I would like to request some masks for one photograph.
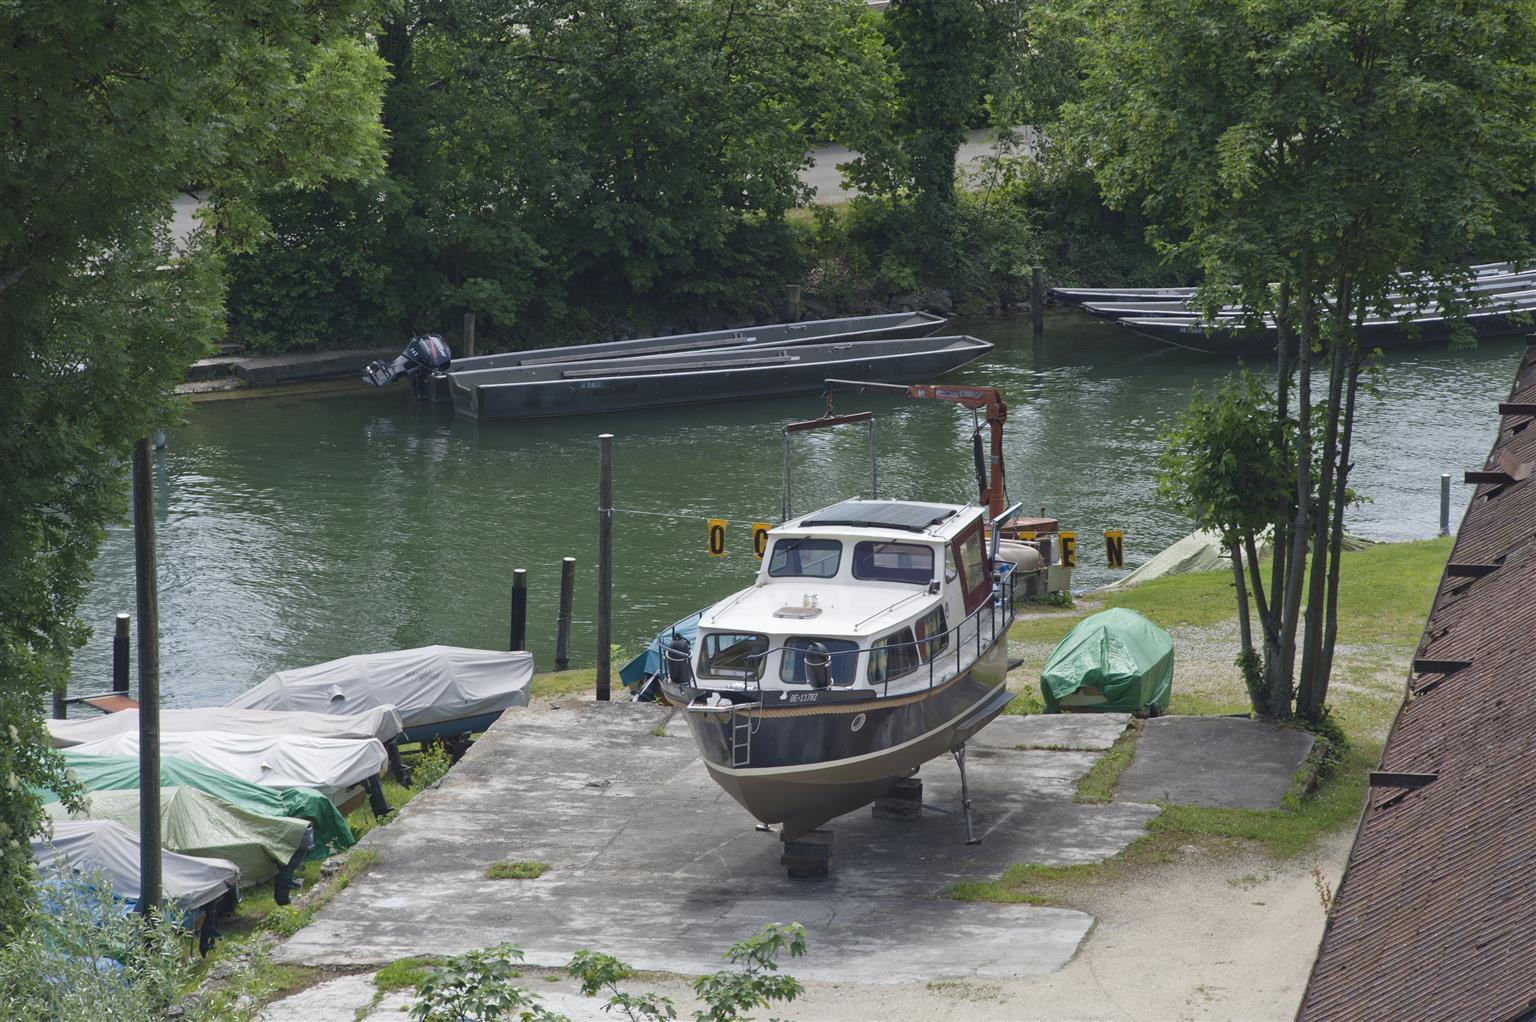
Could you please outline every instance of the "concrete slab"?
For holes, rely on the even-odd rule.
[[[1092,766],[1097,752],[1015,750],[1011,731],[973,742],[968,759],[978,846],[964,846],[958,811],[958,772],[949,758],[923,766],[925,813],[913,821],[875,820],[867,808],[835,820],[834,874],[827,881],[791,881],[778,862],[781,846],[709,780],[685,730],[670,723],[653,735],[665,712],[647,704],[584,704],[549,710],[511,710],[444,779],[363,841],[380,855],[377,863],[274,954],[277,960],[339,966],[374,964],[418,954],[449,954],[506,940],[525,949],[528,965],[561,966],[580,947],[614,953],[638,968],[691,974],[718,970],[723,948],[772,922],[800,921],[809,931],[811,954],[793,967],[798,977],[881,983],[972,977],[1003,978],[1049,973],[1068,962],[1094,920],[1084,913],[1030,906],[960,903],[946,897],[954,881],[995,877],[1015,861],[1064,864],[1102,860],[1141,834],[1157,808],[1132,804],[1080,805],[1072,802],[1072,782]],[[493,862],[547,862],[553,867],[537,881],[487,881],[483,873]]]
[[[1000,716],[977,736],[976,742],[994,746],[1054,750],[1058,749],[1104,751],[1111,747],[1128,726],[1132,716],[1122,713],[1090,713],[1074,714],[1060,713],[1056,714],[1017,715]]]
[[[1264,809],[1278,807],[1297,772],[1313,746],[1313,736],[1305,732],[1245,718],[1169,716],[1148,720],[1140,737],[1132,763],[1122,772],[1116,787],[1117,800],[1214,807]]]
[[[354,1019],[359,1010],[369,1005],[376,991],[372,973],[366,972],[329,980],[270,1003],[258,1017],[258,1022],[322,1022],[333,1019]]]

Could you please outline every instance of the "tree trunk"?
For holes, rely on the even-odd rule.
[[[1251,707],[1256,715],[1264,716],[1266,700],[1261,678],[1255,673],[1256,655],[1253,644],[1243,559],[1243,541],[1234,534],[1228,542],[1231,555],[1234,581],[1238,605],[1238,618],[1240,634],[1240,653],[1236,663],[1242,672]],[[1262,599],[1262,593],[1256,591],[1255,596]]]
[[[1284,597],[1280,613],[1281,630],[1275,665],[1266,665],[1269,688],[1270,716],[1279,718],[1289,713],[1293,687],[1296,637],[1307,558],[1312,486],[1311,467],[1312,441],[1310,425],[1311,403],[1311,355],[1316,336],[1316,314],[1310,277],[1314,260],[1308,252],[1303,259],[1302,276],[1298,284],[1301,328],[1297,340],[1297,410],[1298,422],[1295,457],[1296,491],[1285,579]]]
[[[1326,623],[1321,654],[1320,669],[1323,686],[1319,700],[1319,708],[1325,705],[1338,630],[1337,608],[1345,508],[1347,499],[1347,481],[1352,466],[1350,462],[1351,444],[1361,361],[1357,346],[1352,345],[1346,391],[1343,425],[1340,444],[1339,463],[1333,495],[1333,519],[1330,543],[1330,565],[1326,601]]]
[[[1315,511],[1311,525],[1311,559],[1301,655],[1301,667],[1297,683],[1296,713],[1303,718],[1316,721],[1322,709],[1322,693],[1326,692],[1327,680],[1319,672],[1324,624],[1327,577],[1331,560],[1328,545],[1332,515],[1331,500],[1338,449],[1341,401],[1346,367],[1345,349],[1348,318],[1341,326],[1336,319],[1330,334],[1329,381]],[[1337,294],[1338,314],[1347,316],[1348,288],[1340,287]]]

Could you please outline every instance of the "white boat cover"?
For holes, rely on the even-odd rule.
[[[161,755],[185,759],[270,788],[311,788],[329,796],[378,775],[387,764],[388,757],[384,745],[375,738],[343,739],[296,735],[285,736],[250,735],[216,731],[170,732],[161,735]],[[139,737],[136,729],[75,746],[72,751],[89,755],[139,755]]]
[[[1115,591],[1134,587],[1157,578],[1219,570],[1231,571],[1230,554],[1225,550],[1220,534],[1214,530],[1198,530],[1187,535],[1161,551],[1123,578],[1102,587],[1100,591]],[[1373,541],[1346,533],[1343,538],[1343,549],[1354,551],[1372,545]],[[1261,559],[1268,559],[1271,548],[1267,529],[1258,539],[1256,549]]]
[[[137,834],[111,820],[56,820],[51,823],[52,837],[40,836],[31,841],[32,854],[44,875],[72,872],[89,876],[99,872],[109,878],[114,892],[120,897],[136,902],[140,896],[140,842]],[[197,857],[166,851],[162,853],[162,891],[166,900],[186,912],[215,900],[238,885],[239,869],[225,859]]]
[[[218,731],[250,735],[299,735],[346,739],[376,738],[386,742],[398,736],[403,729],[400,713],[391,705],[387,704],[349,714],[328,714],[307,712],[207,707],[160,710],[160,726],[162,735],[174,732]],[[69,748],[138,729],[138,710],[128,710],[85,718],[47,721],[54,748]]]
[[[534,666],[531,652],[505,652],[436,645],[412,649],[351,656],[304,668],[278,672],[225,705],[232,707],[309,711],[334,714],[351,713],[385,704],[394,704],[407,728],[499,712],[509,707],[527,705]]]

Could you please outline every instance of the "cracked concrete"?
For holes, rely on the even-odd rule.
[[[800,979],[889,984],[956,979],[1004,979],[1048,974],[1067,964],[1094,922],[1089,914],[1063,909],[953,901],[946,894],[953,882],[994,877],[1015,862],[1070,864],[1106,859],[1144,832],[1157,807],[1135,804],[1081,805],[1072,801],[1073,784],[1125,727],[1124,717],[1000,718],[973,740],[967,756],[979,846],[963,845],[957,769],[947,757],[923,766],[925,813],[913,821],[873,819],[867,808],[835,820],[834,872],[826,881],[792,881],[780,866],[778,838],[754,829],[752,819],[709,780],[685,729],[675,719],[653,734],[665,711],[648,705],[571,703],[556,708],[511,710],[440,783],[363,841],[378,852],[378,862],[273,954],[278,961],[337,967],[373,966],[407,956],[452,954],[505,941],[524,948],[529,966],[562,966],[579,947],[610,952],[640,969],[695,974],[719,969],[724,948],[770,922],[804,923],[812,953],[794,964]],[[507,860],[541,861],[553,867],[538,880],[487,881],[486,867]]]

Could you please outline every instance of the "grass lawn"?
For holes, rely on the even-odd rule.
[[[1355,822],[1366,795],[1366,774],[1377,761],[1384,738],[1402,698],[1406,676],[1452,541],[1445,539],[1382,545],[1344,554],[1341,562],[1340,629],[1328,705],[1350,744],[1326,766],[1322,783],[1309,795],[1297,781],[1280,809],[1259,811],[1169,806],[1149,824],[1148,834],[1108,861],[1084,866],[1048,867],[1018,863],[996,879],[956,884],[951,893],[959,899],[1053,904],[1070,897],[1071,885],[1112,883],[1139,867],[1174,858],[1193,846],[1209,851],[1259,848],[1280,859],[1311,849],[1318,837]],[[1100,610],[1121,606],[1141,613],[1174,635],[1175,673],[1170,712],[1177,714],[1241,713],[1249,710],[1243,683],[1233,662],[1238,639],[1231,573],[1222,571],[1161,579],[1123,592],[1084,595],[1073,610],[1038,612],[1014,625],[1010,633],[1012,655],[1023,655],[1022,688],[1007,712],[1028,713],[1042,709],[1037,678],[1052,648],[1079,620]],[[1111,799],[1119,774],[1132,759],[1138,730],[1133,727],[1077,785],[1079,802]]]

